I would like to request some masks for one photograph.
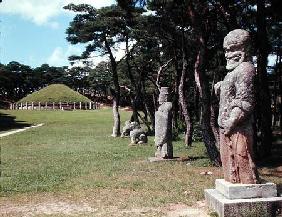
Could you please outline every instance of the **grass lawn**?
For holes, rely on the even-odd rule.
[[[204,199],[203,190],[214,186],[214,180],[222,176],[219,168],[211,167],[202,143],[194,143],[192,148],[186,149],[181,141],[174,142],[174,156],[189,157],[191,161],[187,161],[148,163],[147,158],[154,155],[153,137],[149,137],[149,144],[145,146],[128,146],[130,138],[114,138],[110,137],[112,129],[112,116],[110,108],[93,111],[7,111],[1,110],[0,113],[7,115],[17,122],[27,124],[46,123],[43,127],[28,130],[24,132],[0,138],[1,145],[2,175],[0,179],[0,206],[11,207],[25,204],[40,204],[47,201],[52,201],[57,205],[63,202],[88,205],[100,216],[163,216],[164,209],[143,209],[147,207],[151,208],[168,207],[172,204],[184,204],[190,206]],[[281,185],[282,181],[276,176],[267,175],[267,179]],[[121,112],[122,123],[129,118],[130,112]],[[11,210],[11,216],[21,216],[17,210]],[[124,212],[120,214],[121,210],[136,210],[135,214]],[[199,175],[204,171],[212,171],[213,175]],[[72,213],[55,214],[51,216],[70,216]],[[50,216],[40,213],[37,216]],[[83,217],[88,215],[79,212]]]

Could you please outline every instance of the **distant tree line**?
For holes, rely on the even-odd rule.
[[[39,67],[34,68],[14,61],[5,65],[0,63],[0,101],[5,104],[17,101],[29,94],[51,84],[64,84],[86,96],[93,99],[99,97],[103,99],[107,98],[109,84],[111,84],[108,72],[108,67],[106,62],[102,62],[94,69],[87,67],[75,67],[69,68],[65,66],[61,67],[55,67],[44,64]]]

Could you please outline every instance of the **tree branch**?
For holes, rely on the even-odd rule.
[[[160,83],[159,85],[160,81],[160,78],[163,71],[164,71],[174,58],[171,58],[171,59],[166,62],[166,63],[161,66],[160,67],[157,74],[156,85],[156,87],[157,85],[159,92],[161,88],[160,87]]]

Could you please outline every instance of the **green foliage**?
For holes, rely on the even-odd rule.
[[[211,217],[218,217],[220,216],[216,213],[218,212],[210,212],[209,215]]]
[[[52,84],[23,98],[19,101],[23,103],[27,102],[31,103],[32,102],[37,102],[35,103],[42,102],[40,103],[46,102],[50,103],[55,102],[55,103],[64,102],[71,102],[69,103],[78,102],[90,102],[90,100],[86,97],[71,89],[65,85],[61,84]]]
[[[87,59],[92,52],[97,51],[101,52],[101,54],[105,54],[109,52],[106,46],[112,47],[115,43],[121,40],[121,33],[125,28],[125,24],[123,19],[121,19],[123,15],[123,11],[118,7],[114,5],[106,7],[100,9],[96,9],[88,5],[77,5],[71,4],[63,8],[69,10],[81,13],[77,14],[66,31],[67,35],[67,39],[70,43],[74,44],[81,43],[88,43],[86,49],[81,56],[82,59]],[[107,44],[104,43],[107,42]]]
[[[0,81],[1,79],[0,86],[1,84],[0,93],[0,97],[8,100],[10,98],[17,98],[22,97],[27,93],[29,93],[35,90],[38,84],[38,78],[35,76],[33,76],[32,70],[29,66],[18,63],[18,62],[13,61],[5,65],[1,65],[0,72]]]
[[[198,142],[202,141],[202,131],[201,126],[199,122],[195,122],[193,127],[194,127],[193,135],[192,138],[194,142]]]
[[[65,67],[52,67],[47,64],[43,64],[39,67],[32,69],[31,67],[21,64],[17,62],[11,62],[6,65],[0,65],[0,101],[8,101],[13,102],[18,100],[35,91],[45,87],[50,84],[57,84],[55,83],[65,84],[70,87],[77,90],[82,90],[87,88],[87,84],[86,79],[87,68],[79,68],[75,67],[68,69]]]
[[[112,74],[110,68],[110,64],[107,62],[100,62],[94,69],[90,70],[90,72],[87,78],[90,88],[101,94],[107,95],[108,90],[112,84]]]

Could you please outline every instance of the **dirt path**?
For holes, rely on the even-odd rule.
[[[34,128],[40,127],[44,125],[43,123],[35,125],[29,127],[25,127],[21,129],[14,130],[3,133],[0,134],[0,138],[3,137],[11,135],[17,133],[25,131],[29,129]]]
[[[62,215],[69,216],[81,214],[87,214],[94,213],[96,210],[86,204],[80,204],[61,202],[58,201],[54,202],[49,202],[34,204],[17,205],[15,204],[8,204],[1,206],[0,207],[0,216],[18,216],[27,217],[31,216],[48,215],[52,216],[53,215]]]
[[[49,198],[44,201],[43,202],[44,198],[41,198],[42,201],[32,202],[27,201],[16,203],[8,200],[6,201],[0,202],[0,216],[7,217],[21,217],[44,216],[102,216],[100,217],[108,216],[121,217],[156,216],[179,217],[208,217],[207,212],[204,201],[200,201],[196,203],[192,208],[184,204],[169,204],[163,207],[155,207],[157,208],[149,207],[131,208],[121,209],[117,207],[113,206],[104,206],[100,204],[95,206],[91,203],[83,201],[73,201],[65,199],[61,200],[54,198],[51,199]]]

